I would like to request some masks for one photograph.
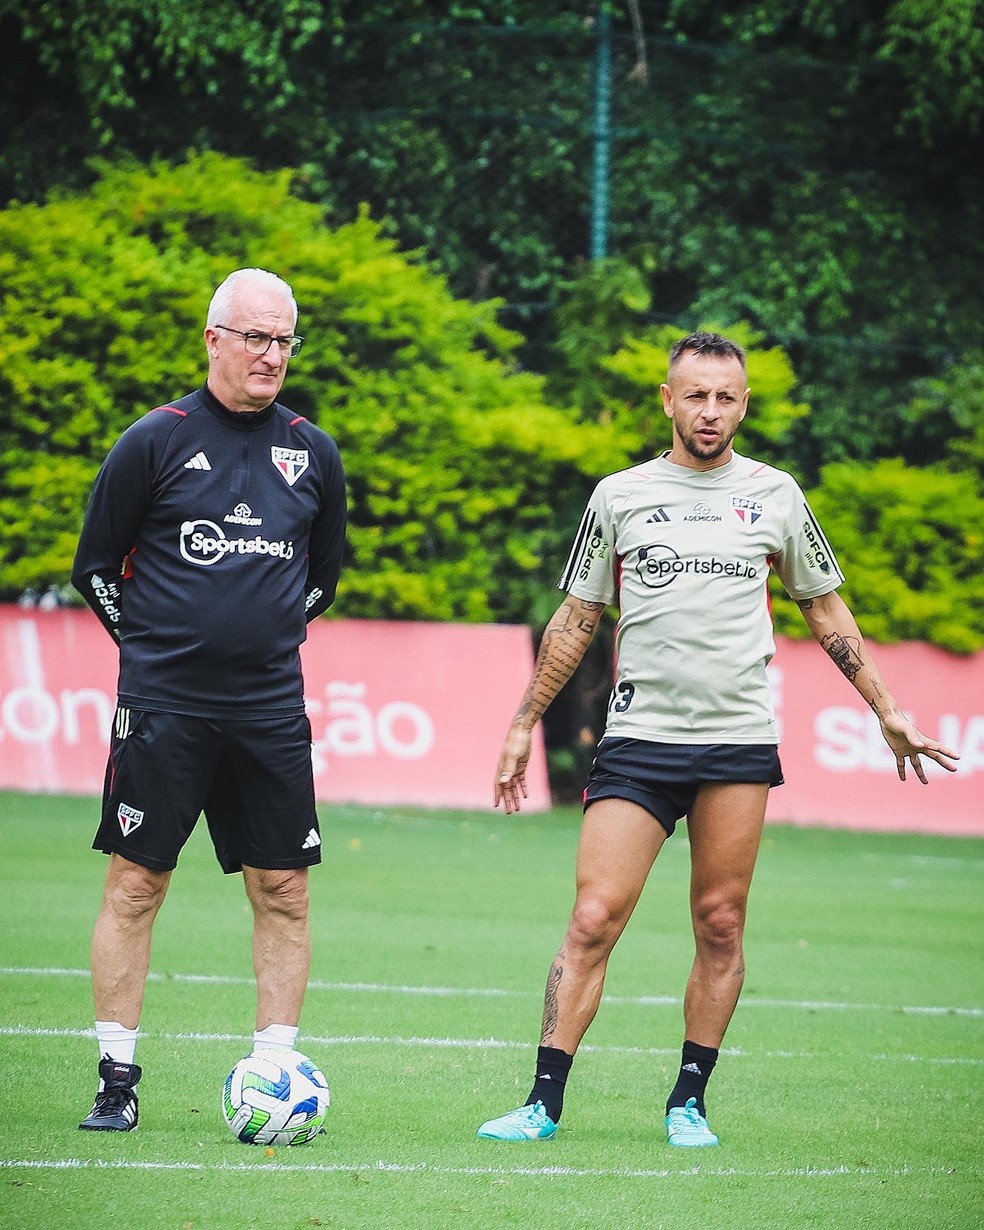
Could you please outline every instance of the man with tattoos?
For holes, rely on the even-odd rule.
[[[745,356],[740,346],[717,334],[695,333],[674,344],[661,395],[673,428],[672,448],[661,456],[603,479],[592,493],[559,587],[568,594],[546,628],[530,684],[509,729],[498,763],[493,797],[509,814],[520,809],[533,728],[581,661],[608,605],[618,605],[617,670],[605,732],[589,774],[577,860],[576,897],[565,938],[548,974],[535,1078],[526,1105],[481,1125],[478,1136],[507,1140],[550,1139],[556,1132],[573,1057],[599,1006],[608,959],[639,898],[661,846],[686,814],[691,852],[691,909],[696,955],[684,994],[684,1040],[679,1074],[664,1108],[668,1142],[694,1148],[719,1144],[707,1121],[703,1095],[742,987],[744,965],[742,943],[748,893],[762,832],[769,789],[783,782],[766,668],[775,648],[766,590],[769,567],[775,569],[817,640],[878,717],[903,781],[908,767],[926,784],[923,755],[952,771],[957,754],[920,733],[904,715],[872,661],[852,614],[836,592],[844,576],[799,487],[788,474],[735,453],[732,442],[749,403]]]

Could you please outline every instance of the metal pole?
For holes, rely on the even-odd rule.
[[[607,254],[609,210],[609,172],[611,133],[611,16],[606,0],[602,0],[596,19],[596,48],[594,86],[593,160],[590,252],[592,261],[603,259]]]

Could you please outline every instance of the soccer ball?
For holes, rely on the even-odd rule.
[[[248,1055],[239,1061],[226,1078],[222,1099],[222,1109],[226,1123],[239,1141],[250,1144],[291,1146],[309,1141],[322,1130],[330,1098],[329,1089],[324,1075],[310,1059],[295,1051],[270,1051]]]

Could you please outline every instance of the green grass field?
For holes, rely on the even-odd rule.
[[[239,878],[221,876],[202,830],[185,851],[158,923],[137,1061],[143,1066],[139,1131],[129,1135],[79,1133],[94,1091],[96,1052],[86,968],[105,860],[88,849],[96,820],[96,800],[0,795],[0,965],[0,1228],[78,1230],[113,1225],[128,1230],[258,1230],[463,1227],[796,1230],[801,1227],[971,1230],[984,1224],[984,1168],[980,1128],[984,1099],[983,840],[877,835],[775,827],[768,829],[753,889],[745,992],[708,1093],[709,1117],[723,1144],[714,1150],[672,1150],[665,1143],[661,1108],[679,1059],[682,990],[692,955],[687,912],[688,849],[684,830],[665,846],[639,908],[612,959],[603,1006],[574,1065],[561,1132],[553,1142],[513,1144],[477,1140],[477,1124],[526,1100],[538,1034],[543,980],[567,921],[579,814],[570,809],[539,816],[322,808],[327,861],[312,873],[314,961],[299,1047],[321,1064],[333,1089],[328,1132],[306,1146],[272,1152],[236,1143],[218,1111],[222,1081],[251,1039],[250,916]]]

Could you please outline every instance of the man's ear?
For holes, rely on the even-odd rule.
[[[672,408],[672,393],[668,385],[664,383],[660,385],[660,392],[662,400],[664,413],[668,418],[672,418],[673,411]]]

